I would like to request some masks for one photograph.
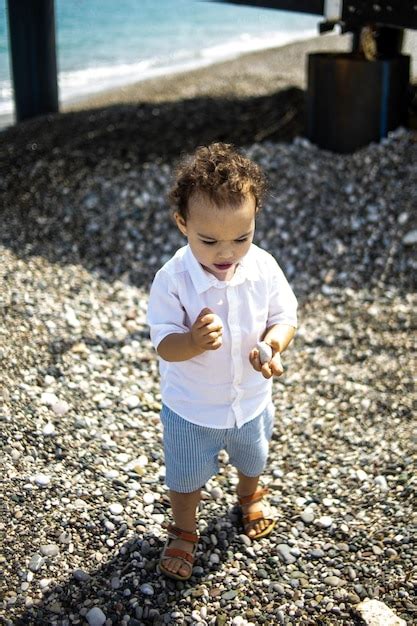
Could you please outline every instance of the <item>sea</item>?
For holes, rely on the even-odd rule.
[[[81,99],[91,94],[154,77],[193,69],[236,57],[247,52],[265,49],[312,37],[317,34],[317,17],[281,11],[206,0],[55,0],[55,13],[59,93],[60,103]],[[3,121],[13,117],[14,112],[7,10],[7,0],[0,0],[0,117]]]

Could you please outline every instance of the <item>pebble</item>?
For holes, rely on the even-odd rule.
[[[150,505],[148,504],[152,504],[155,502],[155,498],[153,494],[149,492],[147,492],[143,494],[143,500],[145,504]]]
[[[358,480],[362,482],[367,480],[368,479],[368,475],[364,470],[360,469],[359,468],[356,472],[356,473]]]
[[[28,567],[32,572],[36,572],[40,570],[43,565],[45,561],[42,557],[41,555],[36,553],[32,557],[29,563]]]
[[[313,522],[315,518],[314,511],[311,509],[305,509],[300,515],[301,520],[306,524],[309,524]]]
[[[124,510],[123,506],[119,503],[114,503],[109,506],[109,510],[112,515],[120,515],[123,511]]]
[[[94,607],[88,611],[85,616],[88,622],[89,626],[103,626],[106,621],[106,616],[103,612],[99,607]]]
[[[384,492],[388,491],[388,484],[386,479],[383,475],[379,475],[374,478],[375,482],[379,489]]]
[[[61,417],[65,415],[70,409],[70,405],[67,402],[63,401],[54,402],[51,406],[52,411],[58,416]]]
[[[371,599],[366,599],[355,607],[355,609],[367,626],[407,626],[406,621],[396,615],[389,606],[379,600]]]
[[[246,546],[248,547],[252,545],[252,542],[249,536],[245,534],[240,534],[239,537],[240,541]]]
[[[129,409],[134,409],[140,406],[140,401],[139,397],[135,395],[132,395],[127,397],[124,401],[124,402]]]
[[[272,347],[263,341],[259,341],[261,342],[257,342],[256,346],[259,352],[259,356],[261,363],[261,364],[268,363],[272,358]]]
[[[222,498],[223,497],[223,493],[222,489],[218,487],[213,487],[210,492],[211,496],[214,500],[218,500]]]
[[[222,599],[228,601],[233,600],[238,595],[238,591],[236,590],[229,590],[222,594]]]
[[[333,523],[333,519],[329,516],[320,516],[322,517],[318,518],[316,522],[318,526],[319,526],[322,528],[329,528],[331,527]]]
[[[74,570],[73,575],[73,576],[77,581],[82,582],[86,582],[90,579],[90,575],[86,572],[80,569]]]
[[[49,485],[51,481],[51,477],[47,475],[43,474],[38,474],[33,477],[34,482],[39,486],[42,487],[47,486]]]
[[[417,229],[415,230],[409,231],[403,238],[403,244],[407,246],[411,246],[417,244]]]
[[[325,552],[321,549],[314,549],[310,551],[310,554],[312,558],[317,559],[323,558],[325,556]]]
[[[53,423],[49,422],[43,427],[42,432],[42,434],[45,436],[49,436],[55,434],[55,427]]]
[[[40,553],[44,556],[50,556],[48,557],[57,556],[59,553],[59,547],[55,544],[48,544],[46,545],[42,545],[40,548]]]
[[[51,406],[59,402],[59,400],[57,396],[53,393],[47,392],[45,392],[41,394],[40,403],[49,406]]]
[[[141,585],[139,589],[141,593],[147,596],[153,596],[154,594],[154,590],[153,586],[147,583],[145,583]]]
[[[287,564],[295,563],[296,559],[291,553],[291,547],[285,544],[278,544],[276,547],[278,554],[282,557],[283,561]]]
[[[329,576],[325,578],[324,579],[324,583],[333,587],[339,587],[346,584],[343,580],[336,576]]]

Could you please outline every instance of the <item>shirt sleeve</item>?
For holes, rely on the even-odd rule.
[[[277,324],[286,324],[297,328],[297,311],[298,303],[294,293],[287,280],[283,272],[274,258],[270,254],[270,269],[271,275],[268,320],[268,327]]]
[[[157,272],[151,287],[147,313],[147,322],[150,328],[150,335],[152,343],[156,349],[162,340],[167,336],[174,333],[184,333],[190,331],[185,322],[185,311],[181,304],[178,294],[175,288],[174,283],[167,272],[162,269]]]

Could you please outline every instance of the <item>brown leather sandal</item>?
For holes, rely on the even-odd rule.
[[[189,579],[191,575],[199,538],[197,534],[183,530],[170,523],[167,528],[168,536],[160,558],[159,565],[160,571],[167,576],[174,579],[184,581]],[[165,568],[162,563],[169,558],[173,558],[181,560],[189,569],[189,573],[184,576],[170,571]],[[173,539],[180,539],[194,544],[191,553],[177,548],[170,548],[169,545]]]
[[[246,514],[244,514],[243,507],[249,504],[261,501],[269,492],[267,488],[259,488],[254,493],[247,496],[238,497],[238,501],[241,508],[242,521],[244,528],[245,534],[249,536],[253,540],[268,536],[272,531],[276,524],[276,519],[273,518],[273,512],[269,505],[266,515],[264,511],[258,511]],[[268,526],[265,529],[254,535],[248,535],[249,531],[253,529],[254,523],[262,519],[263,519],[269,522]]]

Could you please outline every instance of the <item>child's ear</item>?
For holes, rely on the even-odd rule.
[[[183,235],[187,236],[187,229],[186,222],[182,216],[177,212],[174,213],[174,218],[177,226]]]

